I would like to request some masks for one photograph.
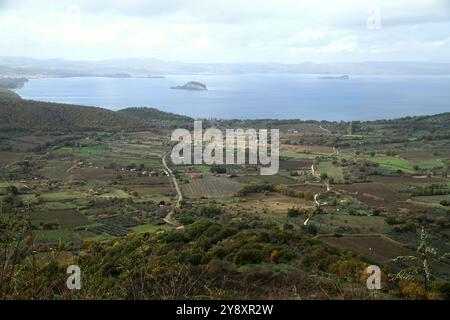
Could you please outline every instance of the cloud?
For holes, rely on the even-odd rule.
[[[449,60],[450,14],[450,1],[444,0],[223,0],[208,1],[200,0],[154,0],[150,1],[88,0],[35,1],[29,0],[0,0],[0,51],[6,55],[25,55],[36,52],[44,57],[93,58],[146,57],[150,55],[163,59],[172,58],[178,60],[189,59],[199,61],[259,61],[300,62],[304,60],[321,60],[362,59],[366,55],[381,60],[416,56],[420,58],[424,53],[437,59]],[[381,11],[381,30],[368,30],[366,24],[369,6],[375,6]]]

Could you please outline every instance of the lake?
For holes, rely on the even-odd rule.
[[[155,78],[48,78],[32,79],[16,93],[27,99],[95,106],[116,110],[128,107],[142,106],[153,107],[169,112],[203,118],[218,118],[259,119],[264,118],[318,120],[371,120],[450,112],[450,76],[350,76],[350,80],[341,80],[319,79],[319,75],[273,74],[246,74],[242,75],[170,75],[163,79]],[[198,81],[207,85],[209,91],[190,91],[169,89],[172,86],[181,85],[189,81]]]

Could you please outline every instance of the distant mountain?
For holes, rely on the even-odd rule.
[[[320,77],[317,79],[332,80],[348,80],[351,78],[347,75],[343,75],[339,76],[326,76]]]
[[[35,101],[21,99],[17,94],[7,90],[0,90],[0,130],[14,130],[47,131],[85,131],[89,130],[108,131],[116,131],[125,130],[132,131],[152,129],[152,126],[146,121],[124,114],[100,108]]]
[[[390,61],[386,62],[372,61],[353,63],[330,63],[322,64],[307,62],[295,64],[273,63],[190,63],[163,61],[156,59],[124,59],[89,61],[73,61],[58,59],[43,60],[20,57],[0,57],[0,73],[4,77],[62,77],[128,75],[135,77],[150,77],[173,74],[233,74],[256,73],[285,73],[338,75],[343,74],[353,75],[358,74],[424,75],[450,75],[450,63],[436,63],[401,61]]]

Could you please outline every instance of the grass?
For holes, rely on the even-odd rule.
[[[363,156],[363,158],[369,161],[374,162],[385,168],[390,169],[395,171],[400,170],[401,170],[407,173],[414,173],[415,171],[411,162],[402,158],[391,156]]]
[[[145,225],[141,225],[133,227],[130,229],[137,233],[154,233],[160,231],[170,230],[174,228],[173,227],[167,224],[161,225],[147,224],[143,224]]]
[[[78,206],[70,202],[46,202],[48,203],[42,204],[36,207],[37,210],[57,210],[74,209]]]
[[[443,162],[439,159],[425,159],[427,160],[411,161],[414,165],[418,165],[421,169],[427,169],[440,168],[444,166]]]
[[[42,194],[42,197],[45,202],[56,202],[73,200],[78,199],[83,197],[83,194],[77,192],[71,191],[58,191],[54,192],[46,193]]]
[[[54,155],[61,156],[70,155],[81,158],[88,158],[102,156],[107,156],[111,154],[111,149],[103,145],[97,145],[99,146],[79,147],[64,147],[57,149],[52,152]]]
[[[413,173],[416,171],[413,167],[417,165],[421,169],[426,169],[439,168],[444,166],[443,162],[439,159],[414,160],[408,160],[403,158],[391,156],[364,156],[363,158],[365,159],[379,164],[379,165],[388,169],[397,170],[401,170],[407,173]]]
[[[332,177],[336,181],[342,181],[343,179],[343,175],[342,170],[340,167],[336,167],[331,161],[326,161],[324,162],[320,162],[318,166],[318,169],[319,173],[326,173],[328,177]]]
[[[53,160],[49,160],[43,168],[39,171],[43,176],[54,179],[63,179],[66,177],[66,173],[68,169],[72,166],[72,163],[68,162],[69,161]]]
[[[427,203],[432,204],[440,204],[441,201],[444,200],[450,201],[450,195],[436,195],[432,196],[421,196],[413,197],[412,200],[415,201]]]
[[[352,228],[356,229],[361,233],[386,233],[390,232],[391,228],[385,221],[384,217],[378,216],[359,216],[336,214],[331,214],[327,215],[318,215],[314,217],[312,221],[318,224],[320,230],[326,233],[334,232],[334,228]]]
[[[57,222],[62,229],[67,228],[69,229],[89,224],[89,220],[81,213],[72,209],[67,210],[50,210],[39,212],[33,212],[31,215],[31,220],[34,225],[38,225],[41,223],[48,223]]]
[[[122,190],[118,189],[114,189],[113,191],[99,195],[100,198],[130,198],[131,196],[126,192]]]
[[[75,238],[75,233],[67,229],[58,229],[56,230],[37,230],[33,231],[33,232],[35,236],[38,241],[56,241],[65,240],[63,241],[71,240]]]

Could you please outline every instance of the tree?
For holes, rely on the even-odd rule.
[[[432,257],[437,255],[436,249],[429,244],[428,237],[424,227],[421,228],[419,243],[417,250],[417,256],[399,256],[392,260],[395,262],[409,262],[409,266],[395,274],[390,275],[391,278],[411,281],[419,281],[422,285],[425,300],[428,296],[429,283],[433,278],[433,274],[430,265],[430,261]]]

